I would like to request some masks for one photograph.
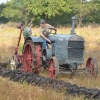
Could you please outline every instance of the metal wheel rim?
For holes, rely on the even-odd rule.
[[[58,77],[59,69],[59,64],[57,58],[53,57],[49,60],[48,69],[49,77],[52,78],[57,78]]]
[[[89,77],[93,77],[96,78],[98,73],[98,66],[97,62],[95,58],[88,58],[87,62],[86,63],[86,70],[88,71],[87,74]]]
[[[27,54],[30,53],[29,59],[30,61],[29,61],[29,65],[27,65],[27,68],[29,66],[30,69],[29,72],[33,72],[36,73],[36,74],[39,73],[39,71],[41,71],[41,65],[42,65],[42,49],[40,43],[37,42],[37,43],[35,43],[32,41],[31,40],[27,40],[24,47],[24,54],[23,54],[23,58],[24,60],[23,60],[23,64],[25,68],[26,64],[25,64],[25,60],[27,60],[27,57],[26,56],[28,56],[28,55],[26,55]],[[29,52],[27,51],[28,48]],[[27,45],[29,45],[28,47]],[[25,52],[27,52],[25,53]],[[27,47],[26,46],[27,46]],[[25,70],[25,69],[24,70]],[[27,71],[27,70],[26,71]]]
[[[32,48],[30,44],[28,42],[25,46],[23,56],[23,65],[24,71],[28,72],[32,72],[32,58],[33,60],[32,55]]]
[[[36,50],[35,54],[36,52],[35,57],[33,56],[36,61],[34,65],[35,65],[35,70],[34,71],[35,73],[39,73],[39,71],[41,71],[42,60],[41,56],[42,58],[42,53],[41,46],[37,43],[35,43],[35,50],[36,48],[35,52]],[[34,62],[33,61],[33,63],[34,63]]]

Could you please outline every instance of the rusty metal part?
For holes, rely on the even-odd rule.
[[[17,55],[18,53],[18,48],[20,43],[22,32],[21,30],[20,33],[18,40],[17,47],[15,49],[15,53],[13,54]]]
[[[96,59],[92,57],[88,58],[88,59],[86,63],[86,69],[87,73],[85,73],[89,76],[87,77],[92,77],[96,78],[98,73],[98,65]]]
[[[49,61],[48,66],[48,70],[49,76],[50,78],[54,78],[58,77],[59,71],[59,63],[57,58],[55,57],[51,57],[51,59]]]
[[[33,60],[32,53],[32,49],[30,44],[28,42],[25,46],[23,54],[23,67],[24,71],[28,72],[32,72],[32,58]]]
[[[40,71],[41,67],[42,59],[41,60],[42,52],[41,47],[39,43],[34,43],[30,40],[26,41],[26,42],[24,46],[23,59],[23,65],[24,71],[28,72],[32,72],[37,73]]]

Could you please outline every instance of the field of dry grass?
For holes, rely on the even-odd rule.
[[[22,84],[18,83],[15,83],[8,80],[10,79],[7,79],[0,77],[0,100],[82,100],[82,97],[70,97],[72,96],[65,97],[63,93],[57,93],[53,90],[49,89],[44,89],[40,87],[36,86],[27,85],[27,83]],[[98,62],[98,66],[100,69],[100,46],[99,48],[100,42],[100,26],[96,27],[87,26],[87,27],[80,28],[76,28],[75,31],[75,33],[83,37],[84,37],[85,41],[85,52],[84,63],[82,66],[84,69],[86,61],[88,57],[92,56],[96,58]],[[0,62],[8,62],[10,58],[14,53],[15,48],[17,44],[19,34],[19,30],[18,29],[5,26],[0,26]],[[73,84],[77,84],[79,86],[84,86],[88,88],[96,88],[100,89],[100,73],[98,73],[98,75],[97,79],[91,78],[86,77],[85,73],[81,74],[69,75],[64,74],[60,74],[58,79],[63,80],[67,82],[69,82]],[[69,34],[71,29],[72,28],[61,27],[56,29],[58,29],[58,34]],[[48,74],[46,70],[42,70],[44,71],[39,74],[42,75],[46,77],[48,77]],[[38,32],[37,28],[32,28],[32,29],[37,36],[38,36]],[[23,43],[23,35],[22,38],[19,51]]]

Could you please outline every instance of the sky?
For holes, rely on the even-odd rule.
[[[1,3],[5,3],[9,0],[0,0],[0,5]]]

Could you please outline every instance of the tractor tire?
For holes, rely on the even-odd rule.
[[[88,59],[86,63],[86,68],[87,74],[89,77],[93,77],[96,78],[98,74],[98,67],[97,60],[95,58],[92,57],[88,58]]]
[[[41,44],[37,42],[38,43],[35,43],[31,40],[27,40],[24,45],[23,56],[23,65],[24,71],[29,72],[39,73],[40,69],[41,69],[42,61],[41,56],[42,58],[42,53]]]
[[[57,78],[59,73],[59,63],[57,58],[55,57],[51,57],[51,59],[49,61],[48,65],[48,69],[49,77],[52,78]]]

